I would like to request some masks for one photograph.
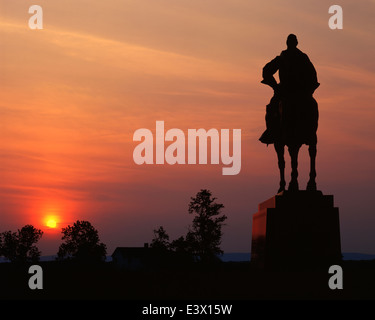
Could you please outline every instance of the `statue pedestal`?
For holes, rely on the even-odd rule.
[[[334,207],[333,195],[323,195],[321,191],[300,191],[292,192],[284,191],[259,204],[258,212],[253,215],[251,260],[253,264],[261,268],[294,267],[301,268],[338,263],[341,259],[341,250],[339,216],[339,209]]]

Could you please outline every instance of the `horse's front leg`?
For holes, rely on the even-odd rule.
[[[298,155],[300,147],[299,145],[294,145],[296,146],[289,146],[288,149],[291,159],[291,169],[292,167],[291,176],[291,180],[289,184],[288,189],[290,191],[297,191],[299,190],[298,179]]]
[[[317,190],[316,181],[316,173],[315,162],[317,153],[317,149],[316,144],[309,146],[310,166],[310,178],[307,184],[307,188],[305,188],[309,191],[315,191]]]
[[[284,145],[280,143],[274,143],[274,147],[277,154],[278,160],[278,165],[280,173],[280,186],[278,192],[278,193],[281,192],[285,190],[286,183],[285,178],[285,168],[284,149]]]

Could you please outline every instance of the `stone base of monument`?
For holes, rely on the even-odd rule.
[[[284,191],[259,204],[258,212],[253,215],[251,259],[251,264],[261,268],[291,268],[304,269],[312,267],[336,264],[341,261],[341,250],[339,216],[339,210],[334,206],[333,195],[325,195],[320,191],[298,191],[292,192]]]

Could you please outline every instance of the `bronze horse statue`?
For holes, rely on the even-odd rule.
[[[288,187],[288,191],[295,191],[299,190],[298,179],[298,154],[301,147],[304,143],[309,146],[310,165],[310,174],[306,190],[313,191],[317,190],[316,181],[316,169],[315,165],[317,150],[317,132],[319,115],[317,101],[313,98],[313,94],[319,85],[315,69],[306,54],[296,48],[298,43],[295,35],[291,34],[287,40],[288,49],[284,51],[277,57],[267,64],[263,69],[263,78],[262,83],[271,86],[274,90],[274,95],[267,106],[266,113],[266,123],[267,129],[262,135],[259,140],[267,145],[273,143],[278,159],[278,165],[280,172],[280,186],[278,192],[284,191],[286,186],[285,175],[285,166],[284,151],[286,145],[291,158],[291,180]],[[280,83],[277,83],[273,75],[279,70]]]

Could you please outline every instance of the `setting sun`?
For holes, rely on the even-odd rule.
[[[46,221],[45,224],[47,227],[52,228],[56,228],[57,226],[57,219],[53,217],[47,217],[45,221]]]

